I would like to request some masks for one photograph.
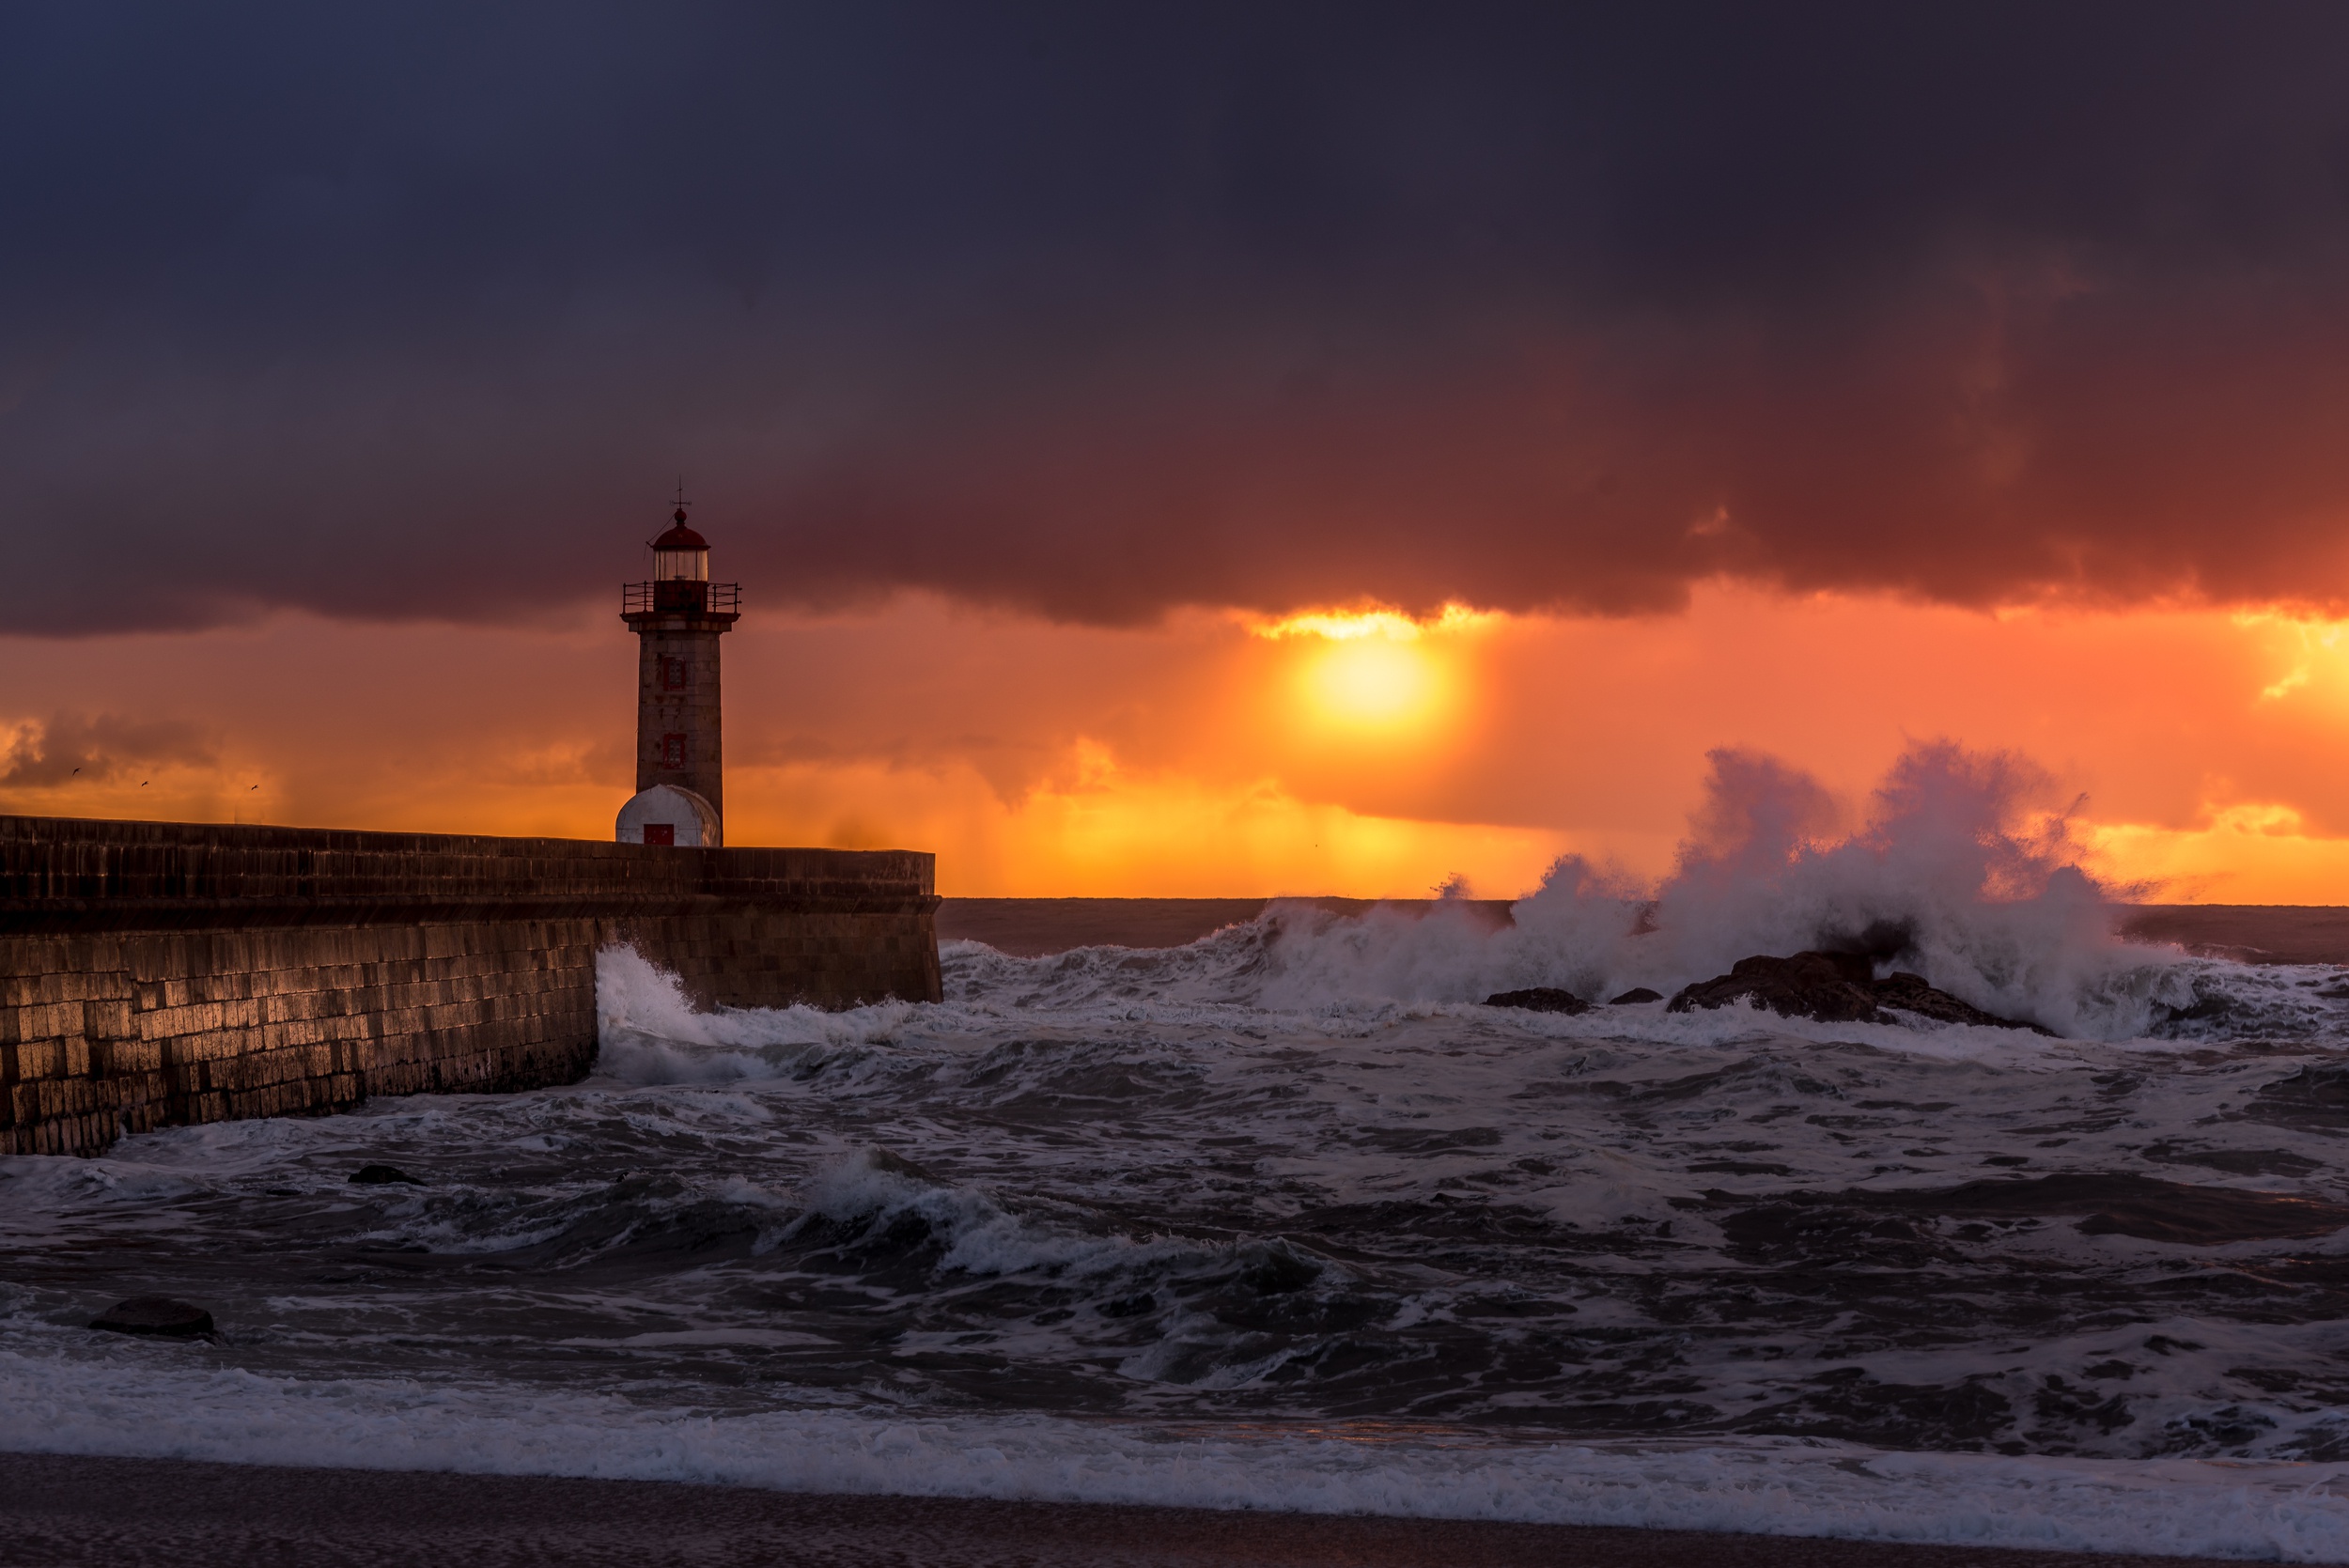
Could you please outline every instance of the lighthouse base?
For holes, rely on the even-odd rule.
[[[648,844],[677,846],[719,846],[723,843],[719,814],[707,800],[691,790],[672,785],[657,784],[639,793],[624,804],[615,820],[615,842],[627,844]]]

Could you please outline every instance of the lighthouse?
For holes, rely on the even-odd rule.
[[[653,579],[623,585],[622,618],[640,638],[635,794],[619,812],[615,833],[620,842],[717,846],[723,843],[723,755],[719,640],[739,620],[739,584],[710,582],[708,542],[689,525],[687,508],[680,500],[669,528],[648,543],[653,558]]]

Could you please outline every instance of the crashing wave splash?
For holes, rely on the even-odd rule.
[[[1579,857],[1563,858],[1500,926],[1454,882],[1433,908],[1383,906],[1342,916],[1305,901],[1277,901],[1256,919],[1171,951],[1087,948],[1042,960],[1011,959],[974,943],[946,944],[951,1008],[986,1012],[1007,1007],[1081,1017],[1140,1009],[1153,1017],[1218,1006],[1299,1014],[1375,1013],[1397,1003],[1463,1003],[1522,987],[1558,987],[1597,1001],[1642,986],[1664,994],[1725,972],[1741,957],[1820,949],[1870,955],[1880,976],[1904,970],[1984,1011],[2075,1039],[2127,1040],[2167,1030],[2237,970],[2116,936],[2120,902],[2142,890],[2114,886],[2085,871],[2065,815],[2046,808],[2046,782],[2020,759],[1937,744],[1916,748],[1894,765],[1858,827],[1843,832],[1835,801],[1812,780],[1764,756],[1717,751],[1704,800],[1672,875],[1643,889]],[[609,1024],[718,1051],[692,1070],[724,1075],[760,1070],[723,1050],[845,1044],[884,1036],[910,1020],[904,1009],[865,1010],[849,1021],[796,1008],[751,1023],[693,1014],[682,996],[614,955],[602,1001]],[[2316,1016],[2249,985],[2246,998],[2261,1028],[2315,1024]]]
[[[1575,856],[1558,862],[1540,888],[1513,906],[1511,925],[1487,930],[1465,903],[1451,900],[1423,920],[1395,909],[1347,922],[1304,905],[1272,909],[1262,1000],[1271,1005],[1305,1005],[1350,993],[1460,1001],[1523,986],[1558,986],[1595,1000],[1642,986],[1664,993],[1727,971],[1738,958],[1817,949],[1872,954],[1881,974],[1904,969],[1988,1012],[2041,1024],[2066,1037],[2134,1038],[2194,1001],[2192,972],[2173,951],[2123,942],[2113,934],[2116,889],[2083,870],[2064,816],[2035,808],[2045,784],[2025,763],[1939,744],[1913,750],[1891,769],[1857,831],[1837,834],[1835,803],[1815,782],[1766,758],[1735,752],[1714,753],[1705,800],[1673,873],[1655,889],[1639,889]]]
[[[422,1096],[326,1120],[217,1124],[128,1140],[102,1160],[7,1162],[0,1235],[21,1265],[0,1294],[1,1442],[74,1451],[662,1477],[775,1485],[1624,1523],[2349,1561],[2349,1230],[2334,1145],[2349,1128],[2349,996],[2312,970],[2224,963],[2116,939],[2109,903],[2018,766],[1939,748],[1906,758],[1854,828],[1798,775],[1730,753],[1673,876],[1641,890],[1567,861],[1502,924],[1462,897],[1347,919],[1296,902],[1175,950],[1094,947],[1035,960],[948,943],[942,1005],[695,1012],[677,981],[624,949],[599,961],[599,1073],[578,1088],[514,1096]],[[1673,990],[1750,954],[1860,950],[1996,1013],[2041,1021],[2068,1039],[1962,1023],[1817,1021],[1650,1003],[1543,1015],[1479,1005],[1496,989]],[[90,1335],[82,1326],[133,1263],[138,1283],[204,1301],[227,1339],[200,1352]],[[421,1184],[354,1188],[349,1172],[380,1159]]]

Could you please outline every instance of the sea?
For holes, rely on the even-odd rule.
[[[1612,1524],[2341,1562],[2349,1548],[2349,970],[2230,957],[2124,936],[2109,893],[2071,867],[1922,834],[1738,864],[1690,860],[1659,894],[1570,862],[1514,905],[1275,903],[1183,944],[1016,955],[971,939],[944,942],[942,1003],[697,1012],[672,977],[624,947],[599,960],[600,1056],[585,1082],[538,1093],[380,1099],[350,1114],[172,1129],[125,1140],[101,1158],[0,1160],[0,1449],[291,1464],[687,1480],[767,1487]],[[1858,949],[2026,1027],[1832,1022],[1606,1000],[1641,986],[1666,997],[1747,955]],[[213,1343],[128,1339],[86,1327],[116,1298],[152,1292],[205,1305],[222,1331]],[[1484,1005],[1495,991],[1566,987],[1596,1004],[1573,1017]]]

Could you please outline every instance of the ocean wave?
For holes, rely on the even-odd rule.
[[[509,1390],[397,1379],[289,1380],[189,1363],[183,1346],[138,1346],[117,1356],[67,1358],[0,1347],[0,1444],[19,1450],[334,1467],[680,1481],[816,1491],[1032,1499],[1706,1529],[1915,1543],[2189,1555],[2303,1562],[2349,1561],[2349,1467],[2164,1461],[2144,1464],[1890,1452],[1841,1443],[1531,1443],[1362,1423],[1299,1427],[1079,1421],[1050,1416],[915,1416],[898,1412],[789,1409],[716,1416],[651,1410],[610,1394],[545,1391],[518,1402]]]
[[[972,943],[950,943],[942,954],[956,1007],[1168,1023],[1256,1009],[1342,1024],[1381,1018],[1398,1005],[1474,1003],[1496,992],[1551,986],[1597,1001],[1641,987],[1669,995],[1750,956],[1823,950],[1868,955],[1879,976],[1906,970],[1989,1013],[2073,1038],[2108,1041],[2336,1028],[2335,1015],[2251,970],[2120,938],[2116,924],[2133,892],[2091,876],[2061,818],[2032,814],[2030,771],[2015,759],[1925,745],[1905,756],[1877,793],[1866,821],[1843,835],[1821,831],[1819,786],[1763,758],[1718,753],[1697,829],[1671,877],[1642,889],[1576,856],[1563,859],[1500,921],[1463,896],[1343,914],[1304,900],[1274,901],[1256,918],[1171,950],[1087,947],[1043,958],[1015,959]],[[1610,1026],[1657,1033],[1656,1019],[1632,1011],[1608,1017]]]
[[[759,1484],[1679,1525],[1968,1542],[2348,1560],[2340,1467],[2349,1461],[2348,997],[2331,970],[2232,963],[2118,940],[2109,899],[1979,758],[1908,771],[1858,830],[1828,831],[1795,782],[1734,761],[1674,877],[1638,892],[1571,862],[1502,920],[1459,899],[1346,915],[1295,901],[1176,949],[1092,947],[1037,959],[947,942],[941,1003],[697,1012],[681,984],[624,947],[599,957],[600,1055],[586,1082],[535,1094],[382,1099],[343,1116],[163,1129],[86,1161],[0,1160],[0,1445],[687,1478]],[[2064,1037],[1985,1025],[1792,1019],[1741,1006],[1672,1014],[1662,1001],[1552,1015],[1483,1005],[1492,989],[1674,987],[1751,954],[1841,944]],[[93,1335],[84,1325],[114,1298],[161,1290],[206,1305],[221,1342],[174,1347]],[[394,1164],[412,1182],[354,1184],[368,1163]]]

